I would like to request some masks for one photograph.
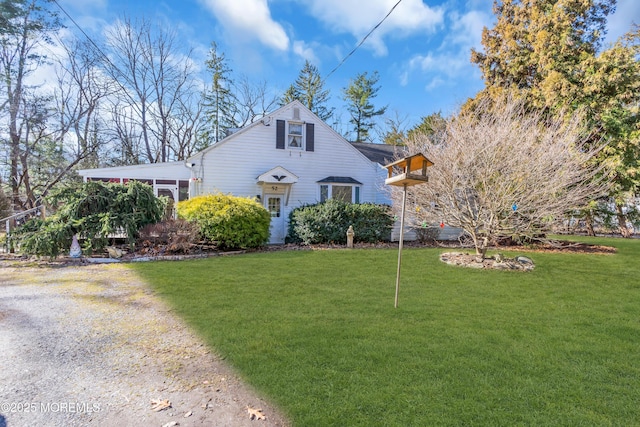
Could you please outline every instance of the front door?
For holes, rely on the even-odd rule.
[[[284,243],[285,235],[285,224],[283,208],[283,197],[280,195],[273,195],[267,194],[265,197],[265,207],[271,215],[270,232],[270,237],[269,244],[280,244]]]

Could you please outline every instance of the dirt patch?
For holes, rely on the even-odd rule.
[[[284,426],[289,424],[275,407],[264,400],[249,387],[180,320],[150,289],[136,274],[121,264],[98,265],[64,264],[64,269],[21,264],[20,268],[7,261],[0,263],[0,359],[3,367],[0,371],[0,425],[96,426],[161,426],[168,425],[191,426]],[[251,420],[249,409],[261,409],[267,420]],[[161,402],[164,409],[153,410],[152,401]]]

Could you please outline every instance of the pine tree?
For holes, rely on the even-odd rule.
[[[6,196],[1,186],[0,187],[0,218],[4,218],[9,216],[10,214],[10,209],[11,205],[9,200]]]
[[[602,147],[596,160],[604,167],[603,176],[613,185],[606,204],[614,204],[621,234],[628,235],[626,206],[633,204],[633,198],[640,190],[640,61],[640,28],[636,27],[611,47],[602,49],[607,16],[615,11],[616,0],[495,0],[493,7],[498,19],[492,29],[484,29],[482,37],[484,52],[472,51],[472,62],[479,66],[485,81],[485,89],[465,105],[463,110],[473,109],[485,100],[499,99],[507,94],[524,101],[529,109],[543,110],[549,118],[569,115],[580,109],[584,113],[592,147]]]
[[[231,128],[237,127],[234,117],[235,106],[233,94],[231,90],[233,83],[230,77],[231,69],[227,64],[226,59],[224,54],[219,52],[217,45],[214,41],[209,51],[209,58],[205,63],[211,75],[211,83],[204,95],[204,116],[205,122],[204,129],[200,135],[201,149],[219,141],[227,135],[227,131]]]
[[[313,65],[307,60],[299,73],[298,77],[282,96],[280,104],[284,105],[294,100],[298,100],[321,119],[326,122],[333,114],[334,109],[326,106],[330,96],[330,91],[324,89],[324,83],[317,67]]]
[[[358,74],[355,78],[350,80],[349,86],[343,89],[344,99],[348,103],[347,109],[351,117],[349,121],[353,124],[353,131],[356,135],[355,142],[362,142],[368,140],[370,131],[375,125],[374,117],[382,115],[386,112],[387,106],[378,109],[371,103],[372,99],[376,97],[380,87],[376,85],[379,79],[377,70],[369,78],[366,72]]]
[[[582,1],[562,0],[494,0],[494,6],[497,22],[492,29],[484,28],[482,36],[483,53],[472,49],[471,61],[479,66],[487,87],[478,97],[497,98],[509,92],[525,99],[534,107],[558,110],[564,107],[566,100],[574,98],[580,94],[585,69],[581,65],[585,58],[593,57],[600,47],[605,30],[607,16],[614,11],[616,0],[586,0]]]
[[[291,84],[286,91],[285,91],[280,100],[280,106],[283,106],[295,100],[300,100],[300,95],[293,83]]]

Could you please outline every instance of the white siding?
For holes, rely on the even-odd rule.
[[[270,119],[265,120],[269,125],[257,122],[238,132],[190,159],[196,165],[193,169],[196,177],[202,180],[194,185],[194,194],[205,194],[215,192],[230,193],[239,196],[254,196],[262,193],[262,189],[257,183],[257,177],[267,171],[277,166],[281,166],[299,177],[298,183],[293,184],[285,214],[301,204],[318,202],[320,198],[318,181],[330,176],[350,177],[362,183],[360,194],[360,202],[378,202],[377,179],[377,167],[339,135],[299,103],[292,103],[270,115]],[[307,123],[314,123],[314,152],[295,149],[276,149],[276,120],[293,120],[293,107],[299,108],[301,120]]]

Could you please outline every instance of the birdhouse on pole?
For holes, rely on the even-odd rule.
[[[407,193],[407,187],[428,182],[427,168],[434,165],[433,163],[422,154],[417,154],[403,158],[385,166],[388,170],[388,177],[384,184],[403,187],[403,194],[401,215],[398,259],[396,283],[395,300],[394,306],[397,308],[398,302],[399,289],[404,231],[404,222]]]
[[[433,166],[433,163],[421,153],[403,158],[385,166],[388,171],[388,176],[384,183],[388,185],[401,186],[410,186],[428,182],[427,169],[428,167]]]

